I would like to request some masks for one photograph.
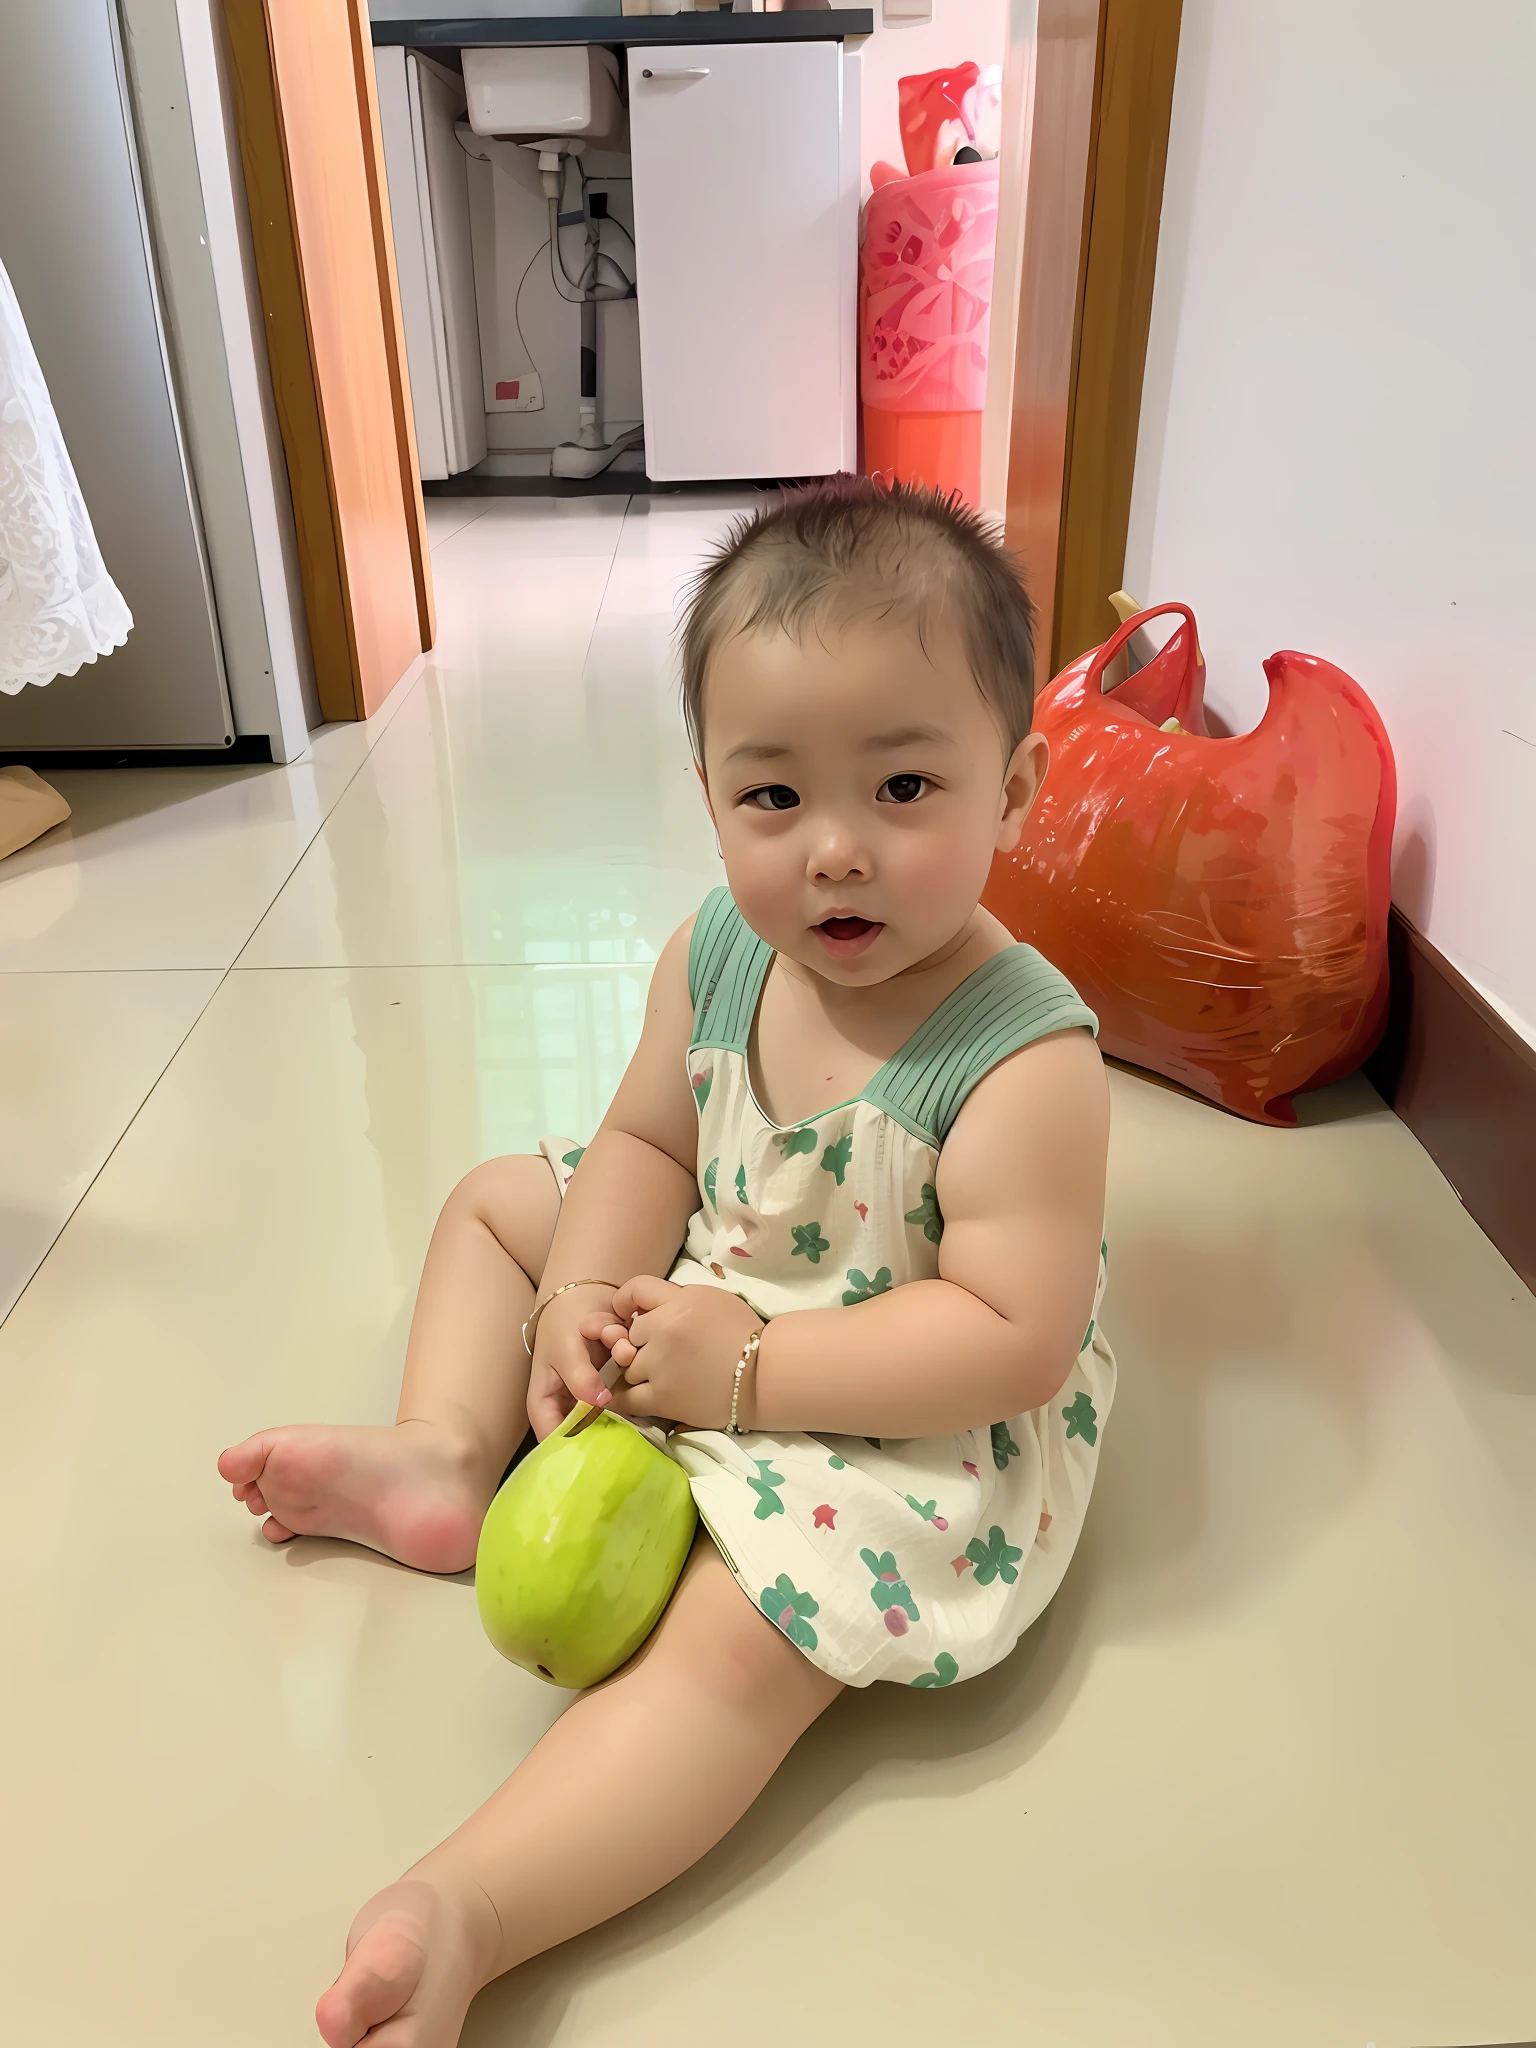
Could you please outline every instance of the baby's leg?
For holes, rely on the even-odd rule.
[[[253,1514],[264,1515],[263,1534],[274,1543],[302,1534],[344,1536],[424,1570],[455,1573],[473,1563],[480,1524],[507,1464],[526,1432],[529,1359],[521,1338],[559,1213],[559,1191],[542,1157],[501,1158],[475,1169],[451,1194],[433,1234],[413,1316],[397,1421],[392,1428],[296,1426],[265,1431],[222,1453],[218,1468]]]
[[[484,1982],[650,1895],[699,1859],[745,1812],[799,1736],[839,1692],[745,1597],[702,1532],[673,1600],[652,1639],[616,1677],[578,1699],[498,1792],[449,1839],[363,1909],[352,1926],[346,1967],[316,2008],[318,2025],[329,2048],[350,2048],[367,2036],[368,2048],[453,2048],[471,1999]]]

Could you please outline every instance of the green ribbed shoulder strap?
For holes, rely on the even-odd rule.
[[[690,1049],[713,1047],[745,1053],[761,990],[772,956],[772,949],[747,927],[726,886],[713,889],[698,913],[690,942],[688,974],[694,1017]]]
[[[1030,946],[1019,944],[989,958],[962,983],[867,1085],[863,1096],[924,1142],[940,1147],[972,1088],[1003,1059],[1038,1038],[1069,1028],[1085,1028],[1097,1035],[1098,1021],[1063,975]]]

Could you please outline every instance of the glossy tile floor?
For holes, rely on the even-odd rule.
[[[677,590],[730,504],[680,499],[433,502],[442,644],[369,727],[328,731],[300,768],[61,775],[76,819],[0,869],[0,1519],[4,1647],[0,2040],[26,2048],[301,2048],[355,1905],[455,1822],[526,1752],[563,1700],[497,1659],[478,1631],[469,1581],[431,1581],[339,1543],[267,1549],[212,1472],[218,1448],[264,1422],[390,1415],[413,1290],[436,1207],[468,1165],[554,1129],[589,1134],[632,1046],[654,953],[717,874],[676,718],[668,635]],[[1360,1081],[1311,1100],[1299,1132],[1256,1130],[1131,1073],[1115,1074],[1111,1325],[1125,1370],[1085,1544],[1055,1607],[1006,1667],[955,1691],[846,1697],[719,1851],[659,1898],[482,1995],[468,2048],[1044,2043],[1046,2048],[1420,2048],[1536,2036],[1530,1929],[1536,1793],[1536,1308],[1413,1140]]]

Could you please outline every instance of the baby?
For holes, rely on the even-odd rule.
[[[651,1639],[614,1678],[578,1697],[496,1795],[353,1921],[344,1968],[315,2015],[329,2048],[453,2048],[472,1997],[487,1980],[651,1894],[702,1856],[744,1813],[798,1737],[847,1685],[948,1686],[1006,1656],[1058,1587],[1082,1525],[1116,1370],[1099,1328],[1108,1099],[1091,1016],[1058,973],[978,905],[995,851],[1014,847],[1047,766],[1047,742],[1032,733],[1032,610],[1012,562],[971,514],[925,493],[842,479],[746,520],[707,566],[694,589],[683,634],[685,716],[728,878],[660,954],[639,1046],[596,1138],[478,1167],[449,1197],[426,1258],[394,1428],[293,1427],[262,1432],[223,1454],[218,1468],[275,1544],[301,1533],[347,1538],[430,1572],[470,1567],[482,1518],[530,1421],[542,1438],[581,1400],[674,1423],[669,1449],[689,1476],[703,1524],[673,1598]]]

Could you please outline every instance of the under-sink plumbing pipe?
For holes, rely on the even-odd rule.
[[[561,212],[565,155],[577,155],[583,146],[579,141],[562,141],[528,146],[537,148],[540,173],[549,208],[551,261],[557,290],[567,299],[578,295],[581,308],[577,441],[561,444],[552,452],[551,471],[554,476],[591,477],[606,469],[619,454],[639,444],[644,430],[634,430],[610,445],[603,440],[598,417],[597,304],[634,297],[635,285],[602,249],[600,223],[584,200],[581,216],[586,222],[586,258],[578,281],[567,272],[560,237],[561,226],[575,223]],[[614,286],[599,283],[600,265],[606,260],[622,281]]]
[[[579,426],[577,441],[580,448],[595,449],[602,445],[597,422],[597,301],[590,292],[584,295],[580,317]]]

